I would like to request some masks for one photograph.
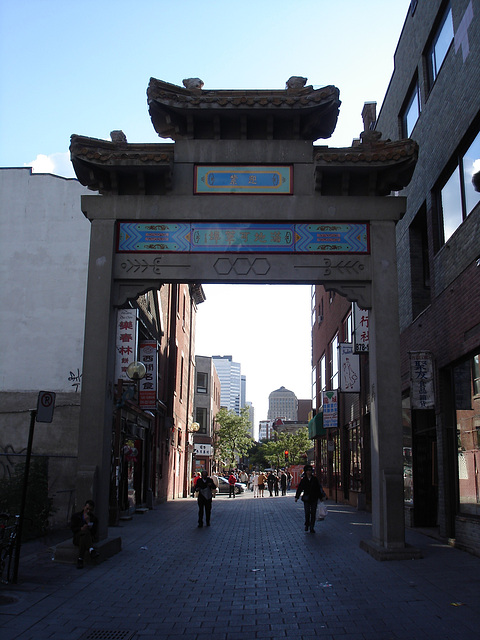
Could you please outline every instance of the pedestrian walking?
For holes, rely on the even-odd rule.
[[[216,490],[214,480],[208,476],[206,470],[202,470],[201,476],[196,483],[196,490],[198,505],[198,526],[199,528],[203,527],[203,515],[205,510],[205,515],[206,525],[210,526],[211,513],[212,509],[212,500]]]
[[[273,496],[274,482],[274,476],[273,471],[270,471],[267,478],[267,484],[270,495],[271,498]]]
[[[295,496],[295,501],[296,503],[303,492],[302,499],[304,504],[305,520],[305,531],[315,532],[314,527],[318,500],[323,500],[326,496],[326,495],[317,477],[313,475],[313,469],[311,465],[306,465],[304,468],[304,474],[297,488]]]
[[[274,495],[277,496],[279,495],[279,478],[277,473],[275,473],[274,476]]]
[[[285,496],[287,491],[287,477],[284,471],[282,471],[280,478],[280,482],[281,492],[282,496]]]
[[[258,499],[259,495],[259,477],[256,472],[253,475],[252,486],[253,484],[253,497]]]
[[[237,480],[233,472],[231,472],[228,479],[229,489],[229,498],[231,497],[235,498],[235,485],[237,481]]]
[[[261,471],[258,477],[258,483],[259,497],[264,497],[264,492],[266,480],[266,476]]]

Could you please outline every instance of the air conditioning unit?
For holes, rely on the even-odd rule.
[[[323,314],[317,316],[318,320],[318,324],[321,324],[322,323],[324,318],[323,315]]]

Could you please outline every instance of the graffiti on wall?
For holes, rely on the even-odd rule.
[[[70,372],[68,379],[69,382],[71,382],[71,386],[75,388],[75,392],[78,392],[81,385],[82,372],[81,374],[78,367],[77,372],[71,371]]]

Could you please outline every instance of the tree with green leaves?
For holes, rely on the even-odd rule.
[[[227,462],[233,467],[237,457],[241,457],[247,454],[252,444],[252,439],[249,432],[251,425],[248,416],[248,408],[241,409],[239,416],[233,411],[222,407],[216,415],[215,420],[220,426],[218,433],[217,453],[221,459]]]
[[[260,447],[261,455],[269,462],[270,466],[277,467],[283,467],[285,464],[285,451],[288,451],[288,464],[298,464],[302,462],[305,456],[306,452],[312,448],[312,442],[308,436],[308,428],[304,427],[293,433],[286,433],[284,432],[277,434],[276,438],[261,444]]]

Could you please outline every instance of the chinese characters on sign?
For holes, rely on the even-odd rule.
[[[410,371],[411,393],[411,409],[429,409],[435,406],[433,371],[433,357],[431,353],[427,352],[410,352]]]
[[[230,222],[206,223],[199,222],[183,223],[164,222],[158,223],[132,222],[119,222],[117,252],[122,253],[146,252],[151,253],[233,253],[246,253],[260,251],[264,253],[290,253],[369,254],[369,225],[365,223],[302,223],[298,224],[282,223],[234,223]]]
[[[140,406],[144,409],[156,409],[157,373],[157,345],[156,341],[141,341],[139,347],[140,360],[146,366],[146,374],[144,378],[140,380],[139,386],[140,402]]]
[[[322,391],[323,417],[323,426],[325,429],[332,428],[336,428],[338,425],[338,395],[337,391]]]
[[[236,194],[268,194],[293,195],[293,166],[282,166],[211,166],[195,165],[194,194],[205,194],[222,193],[231,195]]]
[[[368,353],[369,349],[369,314],[368,310],[361,310],[355,302],[353,305],[354,329],[354,349],[355,353]]]
[[[128,364],[136,360],[137,350],[137,311],[133,309],[119,309],[117,313],[116,339],[115,348],[116,352],[115,373],[115,380],[121,379],[129,382],[130,380],[126,372]]]
[[[194,451],[196,455],[209,456],[213,455],[212,454],[212,445],[210,444],[194,444]]]
[[[340,391],[349,393],[353,392],[360,393],[360,359],[358,355],[354,354],[353,349],[353,344],[349,343],[341,343],[339,347],[340,375]]]

